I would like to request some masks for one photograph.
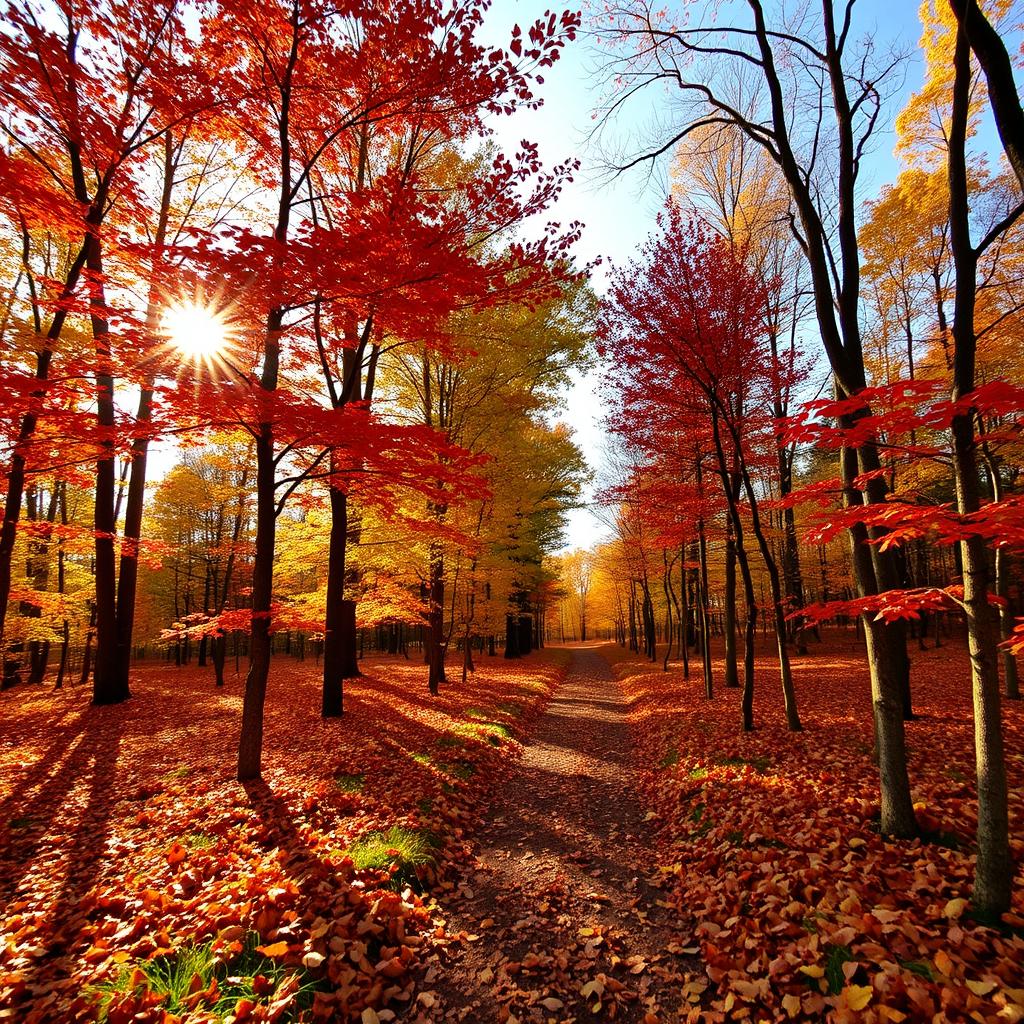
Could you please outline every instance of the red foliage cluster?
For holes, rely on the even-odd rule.
[[[770,667],[759,671],[761,727],[751,735],[737,732],[739,690],[721,690],[712,703],[703,698],[700,684],[623,661],[616,667],[630,696],[645,791],[661,828],[660,874],[682,918],[693,917],[693,947],[699,947],[708,977],[694,979],[689,995],[703,1022],[731,1019],[885,1022],[942,1020],[1015,1021],[1024,1019],[1020,966],[1024,959],[1024,888],[1018,876],[1014,907],[997,928],[971,920],[969,902],[976,814],[969,666],[962,649],[920,651],[912,678],[918,719],[907,724],[911,777],[923,838],[912,842],[887,841],[877,833],[877,768],[872,761],[869,682],[860,647],[837,636],[811,656],[793,662],[806,733],[788,733]],[[1024,763],[1019,756],[1009,758],[1011,833],[1017,869],[1024,857]],[[1024,709],[1008,704],[1004,716],[1008,750],[1019,750],[1024,740]]]
[[[210,942],[225,959],[239,952],[247,934],[258,933],[264,955],[331,985],[316,997],[307,1017],[359,1020],[365,1007],[401,1006],[414,992],[411,972],[434,925],[417,892],[388,886],[391,870],[357,870],[345,851],[361,836],[397,825],[428,834],[442,842],[435,867],[419,868],[435,882],[445,863],[467,855],[462,839],[519,745],[472,731],[475,721],[493,720],[519,735],[564,671],[558,658],[541,655],[522,665],[488,659],[464,687],[447,689],[428,702],[420,693],[421,665],[392,659],[363,664],[366,676],[347,685],[344,721],[322,722],[317,673],[312,663],[276,663],[267,708],[268,753],[263,782],[244,787],[229,776],[241,704],[239,683],[217,691],[206,671],[147,666],[132,675],[133,701],[111,708],[86,707],[79,689],[3,695],[4,702],[18,701],[17,714],[5,713],[0,758],[0,877],[6,908],[0,927],[0,1005],[14,1008],[21,1022],[93,1020],[102,986],[134,965],[190,944]],[[113,996],[110,1021],[162,1022],[171,1018],[144,985]],[[292,989],[267,983],[266,998],[235,1009],[236,1019],[269,1020],[294,1010]],[[215,993],[195,996],[197,1011]]]

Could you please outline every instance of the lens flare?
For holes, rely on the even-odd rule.
[[[223,353],[228,343],[228,329],[223,319],[216,311],[197,303],[182,303],[168,308],[162,318],[162,328],[170,343],[183,357],[194,361],[213,360]]]

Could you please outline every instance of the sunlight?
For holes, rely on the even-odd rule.
[[[170,343],[183,357],[196,361],[213,359],[222,354],[228,342],[228,329],[222,315],[207,306],[193,302],[186,302],[169,307],[162,318],[162,327]]]

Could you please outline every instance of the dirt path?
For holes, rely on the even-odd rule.
[[[477,835],[477,864],[440,903],[449,940],[427,972],[418,1005],[422,1019],[477,1022],[569,1020],[676,1021],[681,975],[691,959],[680,950],[688,941],[670,912],[658,905],[660,893],[644,880],[655,868],[651,835],[632,777],[627,705],[607,663],[593,650],[577,648],[569,674],[540,720],[516,772],[496,798],[489,824]]]

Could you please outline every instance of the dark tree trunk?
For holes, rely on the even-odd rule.
[[[347,494],[333,486],[329,491],[331,514],[327,578],[322,688],[322,717],[341,717],[343,713],[343,680],[362,675],[358,665],[355,602],[344,598],[346,575],[346,558],[348,534]]]
[[[92,275],[90,305],[97,364],[96,373],[96,399],[100,454],[97,462],[94,512],[95,558],[96,645],[92,703],[96,705],[108,705],[122,702],[131,696],[126,679],[119,673],[118,648],[115,538],[116,532],[115,507],[116,477],[114,447],[115,414],[113,364],[102,282],[103,267],[99,238],[98,234],[90,236],[87,266]]]
[[[504,653],[506,659],[520,658],[518,619],[512,612],[506,615],[506,628],[505,632],[506,638]]]
[[[445,665],[444,607],[445,595],[444,572],[444,558],[439,546],[435,546],[431,553],[429,593],[427,647],[428,671],[428,690],[433,695],[437,695],[441,684],[446,682]]]

